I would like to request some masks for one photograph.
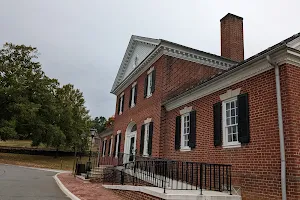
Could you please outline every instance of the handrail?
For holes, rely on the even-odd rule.
[[[231,194],[232,181],[231,174],[231,165],[225,164],[217,164],[198,162],[194,162],[174,160],[164,158],[148,157],[123,153],[118,153],[118,157],[104,157],[98,162],[102,165],[122,166],[122,168],[118,168],[114,173],[114,177],[109,177],[115,180],[122,180],[121,184],[129,183],[134,185],[139,184],[145,185],[146,184],[162,188],[165,190],[167,189],[184,190],[200,190],[201,195],[203,189],[206,189],[218,191],[227,191]],[[124,176],[130,177],[130,181],[126,183]]]

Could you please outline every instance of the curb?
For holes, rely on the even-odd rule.
[[[72,200],[80,200],[80,198],[79,198],[69,191],[62,183],[57,176],[59,174],[64,173],[62,172],[60,173],[59,173],[52,177],[55,179],[55,180],[60,189],[65,193],[67,197],[68,197]]]
[[[10,166],[25,168],[29,169],[38,170],[53,172],[59,173],[66,172],[72,172],[70,171],[64,170],[60,170],[45,168],[41,168],[31,167],[27,166],[19,165],[8,164],[0,163],[1,165]]]

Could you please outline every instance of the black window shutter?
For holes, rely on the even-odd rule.
[[[148,148],[148,155],[152,155],[152,144],[153,130],[153,122],[150,122],[149,127],[149,133]]]
[[[119,135],[119,139],[118,150],[118,154],[120,154],[121,140],[121,132]]]
[[[176,119],[176,123],[175,138],[175,150],[181,149],[180,148],[180,144],[181,140],[180,142],[181,134],[181,116],[177,116]]]
[[[142,125],[141,129],[141,133],[140,148],[140,155],[143,155],[144,146],[144,142],[145,130],[145,125]]]
[[[239,142],[244,143],[249,143],[250,141],[249,121],[249,109],[248,98],[248,94],[246,93],[238,96],[237,102],[238,108],[238,138]]]
[[[148,97],[147,96],[148,80],[148,75],[146,75],[144,83],[144,98]]]
[[[122,99],[123,97],[122,106],[122,111],[121,109],[122,113],[124,109],[125,95],[123,95]]]
[[[137,102],[137,85],[135,85],[135,89],[134,98],[134,104],[138,103]]]
[[[222,106],[221,102],[219,102],[213,105],[214,119],[214,144],[215,146],[219,146],[222,145]]]
[[[190,126],[189,141],[189,147],[194,148],[196,147],[196,111],[191,111],[190,114]]]
[[[133,93],[132,95],[133,88],[131,88],[130,93],[129,105],[129,109],[131,106],[132,97]]]
[[[116,156],[116,152],[117,146],[116,147],[117,141],[117,135],[115,135],[114,140],[114,147],[113,156]]]
[[[152,94],[155,90],[155,84],[156,74],[156,70],[153,70],[152,73],[152,79],[151,92]]]

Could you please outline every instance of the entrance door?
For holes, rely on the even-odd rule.
[[[136,129],[136,125],[135,125],[129,130],[131,131],[126,133],[125,149],[124,153],[125,153],[124,157],[124,161],[125,163],[134,161],[134,159],[136,152],[136,137],[137,133]]]

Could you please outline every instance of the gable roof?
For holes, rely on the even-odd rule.
[[[291,48],[289,44],[291,42],[297,39],[297,37],[300,43],[300,33],[298,33],[294,35],[270,47],[252,56],[245,60],[238,63],[238,64],[231,67],[227,70],[221,71],[217,74],[214,75],[210,77],[205,80],[203,80],[196,85],[195,85],[191,88],[187,89],[185,92],[181,93],[165,102],[163,102],[163,106],[164,105],[168,104],[191,93],[192,92],[197,90],[213,82],[218,80],[218,79],[226,76],[229,75],[235,71],[245,67],[252,63],[253,62],[264,57],[272,52],[282,49],[287,48]]]
[[[135,43],[140,42],[151,44],[155,45],[156,47],[160,42],[160,40],[152,38],[144,37],[133,35],[131,37],[128,45],[123,58],[121,64],[114,82],[112,88],[111,93],[123,79],[124,77],[125,71],[132,55],[133,54],[133,50],[135,46]]]
[[[128,79],[132,78],[134,74],[140,71],[145,64],[150,63],[150,60],[154,58],[159,51],[164,50],[168,53],[165,54],[172,56],[177,57],[191,61],[201,63],[210,66],[223,69],[227,69],[232,66],[237,64],[237,62],[224,57],[206,52],[175,43],[167,40],[150,38],[146,37],[137,36],[133,35],[130,40],[124,56],[120,67],[111,90],[111,94],[112,93],[116,94],[121,85],[124,85]],[[150,43],[155,45],[155,47],[142,62],[140,62],[138,66],[126,77],[124,77],[124,73],[131,57],[133,53],[134,45],[135,42],[139,42]]]

